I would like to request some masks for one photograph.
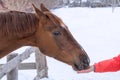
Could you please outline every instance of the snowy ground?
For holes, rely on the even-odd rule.
[[[76,39],[83,47],[88,54],[91,60],[91,65],[96,62],[106,59],[112,58],[114,56],[118,55],[120,52],[120,36],[119,38],[120,32],[120,8],[116,8],[113,13],[112,10],[112,8],[63,8],[59,9],[52,11],[63,20],[70,30]],[[93,72],[85,74],[78,74],[70,67],[72,66],[67,65],[52,58],[48,57],[47,56],[48,68],[49,68],[48,73],[49,79],[41,79],[44,80],[119,80],[120,78],[120,71],[112,73],[93,73]],[[19,80],[33,80],[36,74],[36,73],[35,69],[34,71],[19,71]],[[30,59],[27,61],[34,61],[34,55],[32,55]],[[5,61],[4,59],[0,59],[1,63]],[[2,80],[6,80],[5,76]],[[18,51],[21,51],[25,48],[22,48],[22,49]]]

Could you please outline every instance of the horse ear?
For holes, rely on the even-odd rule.
[[[44,13],[37,8],[33,3],[32,5],[33,7],[37,16],[40,17],[40,16],[44,16]]]
[[[40,6],[41,7],[41,11],[46,12],[44,11],[49,11],[44,5],[42,2]]]

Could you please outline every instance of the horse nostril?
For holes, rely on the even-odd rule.
[[[84,61],[83,59],[83,63],[85,66],[89,66],[89,61],[90,60],[86,59]]]

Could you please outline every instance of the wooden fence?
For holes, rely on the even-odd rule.
[[[37,69],[37,74],[35,78],[34,79],[34,80],[38,80],[45,77],[48,77],[47,70],[48,69],[47,66],[46,59],[45,55],[44,55],[40,52],[38,48],[29,48],[25,50],[22,54],[18,55],[17,53],[11,54],[7,56],[7,63],[5,64],[0,64],[0,80],[3,76],[7,75],[7,80],[18,80],[18,70],[24,70]],[[35,63],[20,63],[23,61],[28,58],[29,58],[29,56],[33,53],[35,53],[35,57],[36,61]]]

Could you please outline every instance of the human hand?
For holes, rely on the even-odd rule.
[[[93,65],[88,68],[89,69],[77,71],[77,73],[88,73],[94,71],[94,66]]]

